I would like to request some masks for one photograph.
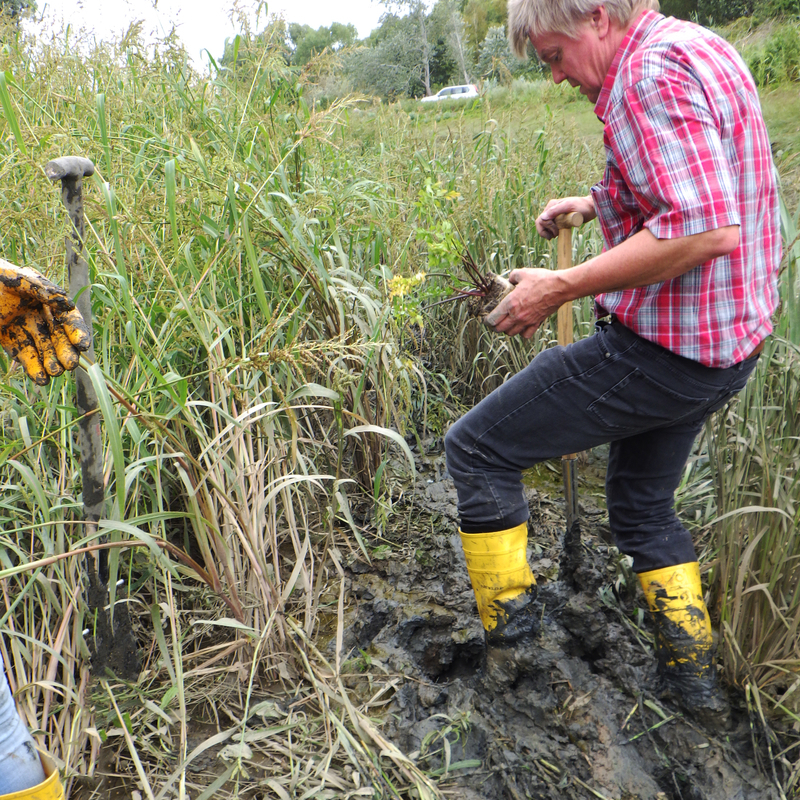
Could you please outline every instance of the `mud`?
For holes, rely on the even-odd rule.
[[[85,598],[91,624],[87,637],[87,642],[91,655],[91,672],[94,677],[106,677],[110,673],[126,680],[136,680],[140,670],[140,660],[137,644],[132,629],[130,616],[127,603],[123,601],[115,603],[113,626],[110,620],[108,611],[109,599],[108,587],[96,573],[91,555],[85,558],[85,568],[87,583]]]
[[[601,509],[582,497],[580,537],[573,531],[570,557],[562,561],[563,518],[557,497],[528,488],[531,513],[529,560],[539,583],[538,605],[542,626],[538,638],[487,652],[456,529],[455,493],[436,443],[429,443],[432,454],[420,454],[424,472],[401,515],[410,537],[398,535],[391,559],[351,562],[349,577],[355,609],[345,636],[345,652],[360,653],[403,678],[387,715],[385,731],[405,753],[419,752],[424,767],[446,771],[450,796],[471,800],[594,798],[622,800],[770,800],[779,796],[757,767],[760,757],[758,731],[733,695],[733,727],[723,731],[708,730],[657,694],[650,622],[626,562],[609,543]]]
[[[513,289],[514,287],[508,280],[501,276],[489,272],[483,277],[489,287],[488,292],[482,296],[470,297],[468,304],[469,314],[482,322]]]

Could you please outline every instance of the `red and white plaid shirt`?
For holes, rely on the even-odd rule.
[[[600,294],[596,303],[639,335],[683,356],[712,367],[726,367],[744,360],[772,330],[771,317],[777,305],[777,274],[781,251],[777,186],[770,145],[753,79],[733,47],[718,36],[698,26],[646,10],[632,25],[616,54],[594,109],[604,125],[607,166],[603,180],[591,190],[606,245],[610,249],[645,227],[657,238],[676,238],[734,225],[740,226],[740,245],[732,254],[709,261],[672,280],[640,288]]]

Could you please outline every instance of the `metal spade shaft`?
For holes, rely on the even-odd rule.
[[[108,580],[108,550],[100,549],[96,565],[90,554],[86,555],[86,596],[88,608],[93,618],[92,673],[103,676],[108,669],[119,677],[134,680],[139,672],[139,659],[136,641],[132,633],[127,603],[121,603],[110,617],[106,609],[109,603]],[[94,173],[94,163],[85,157],[68,156],[50,161],[44,168],[48,179],[61,181],[62,198],[71,222],[72,236],[66,238],[66,260],[68,271],[69,291],[92,334],[91,292],[88,265],[83,256],[84,248],[85,226],[82,180]],[[104,508],[103,458],[101,436],[101,419],[96,392],[87,371],[79,367],[75,370],[76,392],[76,405],[79,415],[78,442],[80,447],[85,533],[88,538],[96,533]],[[84,356],[91,364],[96,360],[92,345]]]

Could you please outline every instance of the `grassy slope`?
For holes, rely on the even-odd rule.
[[[782,190],[788,207],[792,212],[796,212],[800,199],[800,94],[796,87],[782,87],[761,93],[762,108],[767,123],[777,168],[781,177]]]
[[[520,129],[543,127],[549,118],[555,118],[569,136],[583,142],[593,151],[602,149],[602,125],[594,113],[592,105],[570,87],[547,84],[543,86],[528,86],[517,92],[507,89],[495,89],[487,95],[487,103],[501,125],[512,140]],[[770,135],[777,166],[783,180],[783,189],[788,201],[800,198],[800,93],[795,86],[782,86],[760,92],[762,108]],[[454,111],[416,105],[408,101],[402,106],[425,124],[439,123],[458,114]],[[477,127],[482,115],[477,107],[464,111],[468,127]],[[791,209],[796,208],[796,202],[787,202]]]

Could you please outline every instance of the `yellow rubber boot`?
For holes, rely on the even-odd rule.
[[[42,755],[40,756],[46,779],[34,787],[15,792],[0,795],[0,800],[64,800],[65,794],[55,765],[49,756]]]
[[[471,582],[476,599],[479,613],[486,635],[486,641],[489,646],[511,644],[524,636],[533,634],[537,628],[538,620],[533,604],[536,594],[535,580],[527,560],[527,522],[513,528],[501,532],[472,534],[459,531]]]
[[[713,644],[711,623],[703,597],[698,562],[691,562],[639,574],[639,579],[655,624],[655,645],[659,676],[670,695],[692,713],[705,715],[708,721],[719,722],[728,711],[727,704],[721,697],[713,655]]]

